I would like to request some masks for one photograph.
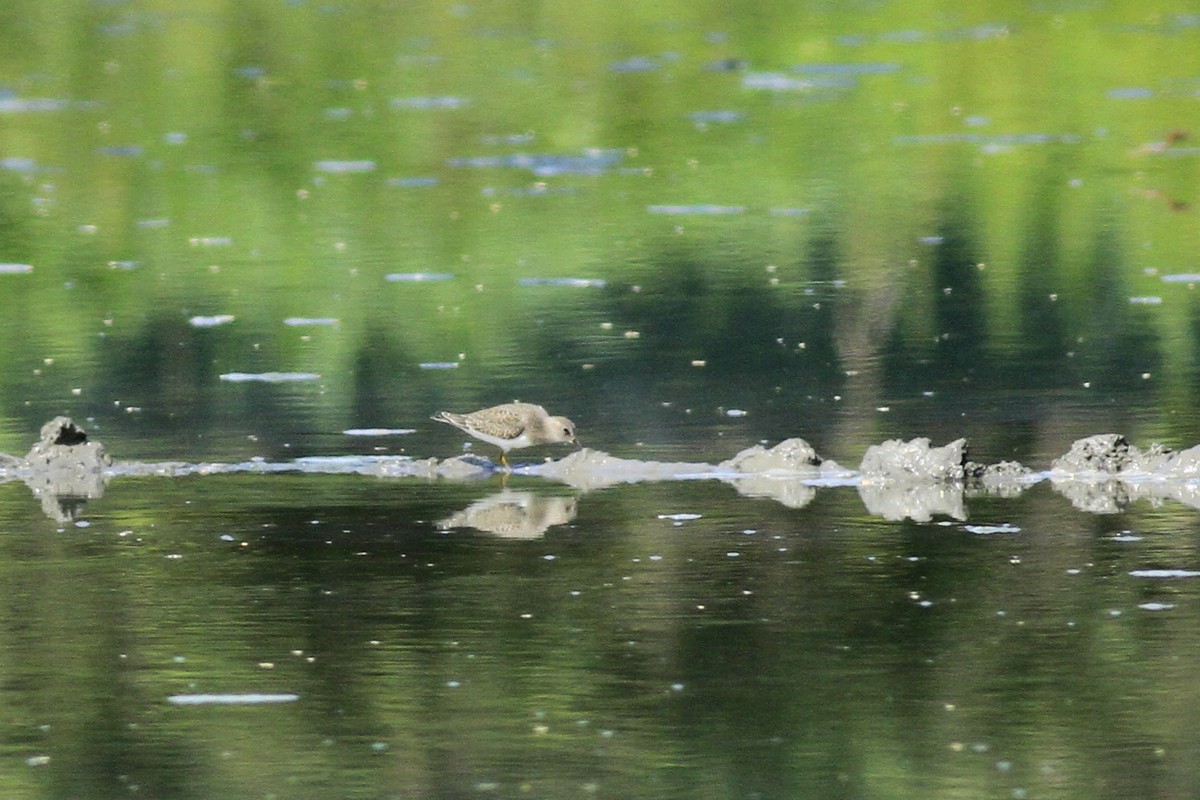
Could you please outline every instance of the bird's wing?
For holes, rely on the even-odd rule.
[[[525,430],[525,425],[520,414],[514,411],[498,411],[493,410],[487,414],[473,414],[467,415],[467,421],[471,428],[485,434],[502,439],[514,439],[520,436]]]

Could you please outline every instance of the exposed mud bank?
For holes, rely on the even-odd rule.
[[[965,438],[934,447],[928,439],[890,440],[868,448],[857,471],[823,458],[803,439],[791,438],[769,448],[757,444],[720,463],[642,461],[584,448],[559,460],[516,467],[512,474],[538,477],[587,492],[623,484],[688,480],[717,480],[745,495],[770,498],[795,509],[807,505],[823,487],[855,486],[869,513],[886,518],[925,521],[937,515],[966,519],[965,498],[975,494],[1013,496],[1046,479],[1079,509],[1094,513],[1116,513],[1136,500],[1174,500],[1200,509],[1200,446],[1178,452],[1157,444],[1140,450],[1118,434],[1102,434],[1079,440],[1046,471],[1038,472],[1016,462],[982,464],[970,460]],[[502,471],[492,462],[477,455],[420,459],[403,456],[310,457],[280,463],[258,459],[237,463],[149,462],[116,461],[69,418],[59,416],[44,425],[39,439],[24,458],[0,453],[0,481],[22,480],[30,487],[49,516],[63,522],[75,518],[84,503],[102,495],[109,480],[122,477],[294,472],[321,474],[355,474],[385,478],[482,480]],[[574,504],[506,490],[440,523],[453,528],[471,518],[495,531],[521,537],[574,516]]]

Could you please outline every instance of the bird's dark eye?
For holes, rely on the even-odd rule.
[[[573,435],[571,430],[569,428],[565,428],[564,427],[563,432],[565,436],[570,437]]]

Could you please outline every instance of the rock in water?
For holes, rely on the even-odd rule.
[[[64,522],[76,517],[87,499],[97,498],[103,494],[107,479],[105,470],[113,462],[101,443],[88,440],[85,431],[67,417],[59,416],[44,425],[41,430],[41,437],[25,457],[28,474],[25,478],[26,485],[42,500],[43,508],[49,516]]]

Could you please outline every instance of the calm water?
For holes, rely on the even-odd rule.
[[[1112,431],[1182,449],[1200,443],[1200,317],[1197,208],[1200,119],[1200,16],[1168,3],[802,4],[655,3],[654,8],[285,2],[154,4],[8,2],[0,24],[0,451],[23,455],[52,415],[71,414],[118,459],[223,463],[319,456],[455,456],[467,443],[428,415],[522,398],[573,418],[586,446],[626,458],[717,463],[754,444],[799,436],[848,468],[888,437],[970,438],[976,460],[1016,459],[1043,470],[1078,437]],[[1082,512],[1046,481],[1015,497],[967,497],[964,515],[900,521],[873,515],[853,486],[754,497],[718,480],[628,484],[585,493],[525,475],[461,482],[324,474],[119,477],[68,518],[17,481],[0,484],[0,794],[15,798],[845,797],[1194,798],[1200,790],[1197,509],[1178,502],[1134,502],[1105,515]],[[548,448],[519,454],[524,463],[569,452]]]

